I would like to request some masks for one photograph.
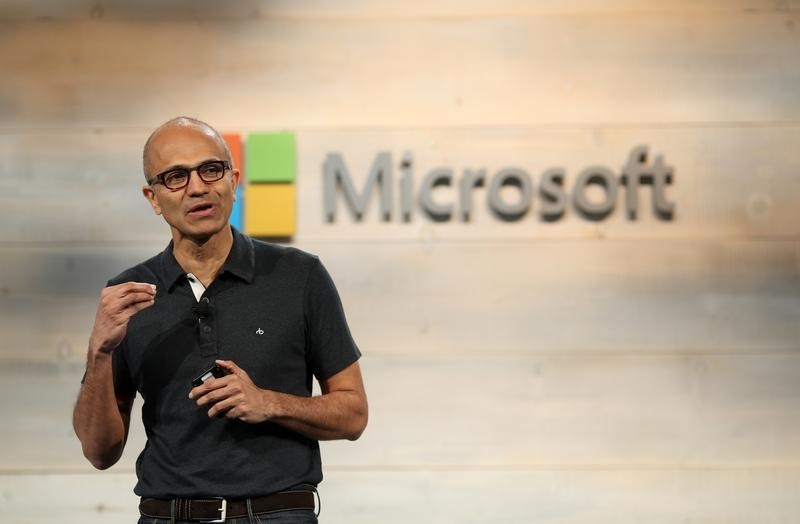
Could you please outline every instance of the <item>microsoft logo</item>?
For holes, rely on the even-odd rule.
[[[516,222],[530,215],[533,198],[540,198],[538,213],[542,221],[553,222],[564,217],[571,202],[577,213],[588,220],[600,221],[611,215],[617,205],[620,187],[624,187],[625,212],[630,221],[639,216],[639,186],[651,185],[652,211],[661,220],[673,220],[675,204],[667,199],[666,188],[673,183],[674,169],[665,163],[662,154],[651,158],[648,145],[639,145],[632,148],[619,175],[608,167],[593,165],[580,171],[570,191],[566,183],[566,171],[562,168],[549,168],[543,172],[536,191],[531,175],[520,167],[503,167],[492,176],[485,167],[464,168],[460,179],[456,167],[438,167],[428,170],[415,189],[413,155],[407,150],[399,164],[399,177],[395,176],[395,162],[390,152],[378,153],[359,191],[341,152],[328,152],[322,164],[323,185],[322,189],[324,221],[331,224],[336,222],[338,200],[342,199],[357,222],[363,222],[369,201],[377,195],[383,223],[396,218],[405,223],[411,222],[413,209],[416,203],[423,215],[435,222],[459,221],[472,222],[473,192],[485,187],[486,204],[493,215],[503,222]],[[230,148],[234,164],[241,170],[242,176],[230,221],[234,227],[254,237],[288,239],[296,234],[296,138],[292,132],[249,133],[245,140],[238,134],[222,134]],[[508,199],[506,187],[516,189],[518,197]],[[450,187],[450,192],[438,193],[440,186]],[[589,196],[593,192],[602,195],[598,198]]]
[[[230,221],[233,226],[251,236],[258,237],[284,238],[294,236],[296,229],[296,193],[295,189],[296,169],[296,145],[294,133],[287,132],[248,134],[244,142],[239,134],[222,134],[230,149],[233,162],[240,170],[242,175]]]

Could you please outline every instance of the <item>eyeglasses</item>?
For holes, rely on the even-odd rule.
[[[182,189],[188,185],[192,170],[196,171],[201,180],[207,183],[211,183],[220,180],[231,167],[230,161],[213,160],[204,162],[192,168],[174,168],[159,174],[155,176],[148,181],[149,186],[161,182],[167,189],[174,190]]]

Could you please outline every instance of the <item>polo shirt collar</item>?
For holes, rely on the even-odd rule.
[[[220,270],[220,275],[228,272],[250,283],[253,281],[255,269],[255,255],[252,240],[241,233],[235,228],[231,227],[233,236],[233,244],[226,260]],[[173,253],[173,241],[170,241],[167,247],[160,255],[161,277],[166,287],[171,289],[181,277],[187,274],[177,261]]]
[[[238,231],[236,228],[231,227],[233,235],[233,244],[230,252],[226,260],[221,269],[220,273],[229,272],[238,277],[252,284],[255,272],[255,250],[251,239]]]

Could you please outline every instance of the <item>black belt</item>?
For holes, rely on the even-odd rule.
[[[226,518],[242,518],[251,515],[261,515],[280,511],[315,508],[314,492],[305,490],[289,490],[265,496],[246,499],[228,500],[221,498],[178,499],[166,499],[142,498],[139,505],[139,510],[142,516],[154,518],[169,519],[173,516],[177,520],[192,520],[204,522],[224,522]],[[248,512],[248,499],[250,503],[250,512]]]

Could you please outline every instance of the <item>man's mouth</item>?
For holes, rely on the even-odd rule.
[[[193,216],[206,216],[213,213],[215,206],[211,203],[203,203],[190,207],[187,213]]]

